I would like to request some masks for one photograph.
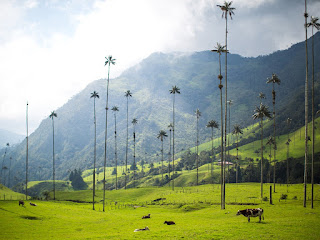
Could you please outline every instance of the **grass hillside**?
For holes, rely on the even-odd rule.
[[[174,191],[164,187],[160,188],[145,188],[111,191],[107,191],[106,211],[102,213],[102,203],[96,203],[96,211],[92,211],[92,204],[84,202],[90,200],[91,191],[64,192],[58,192],[57,197],[58,201],[32,201],[38,205],[34,207],[28,204],[24,207],[19,207],[17,201],[0,201],[0,239],[182,239],[257,239],[318,239],[320,232],[318,225],[320,213],[320,189],[318,185],[315,186],[315,209],[310,209],[310,201],[307,201],[308,208],[302,207],[303,184],[290,185],[288,189],[283,185],[277,185],[277,192],[273,196],[273,206],[267,201],[261,201],[258,197],[261,185],[253,183],[244,184],[227,184],[226,189],[226,210],[220,210],[220,189],[218,185],[205,185],[196,187],[178,188]],[[258,218],[252,218],[250,224],[244,216],[236,216],[237,210],[257,207],[264,208],[264,219],[260,224]],[[150,231],[134,232],[134,229],[147,227]],[[169,226],[163,223],[169,221],[175,221],[175,225]],[[279,200],[283,194],[287,194],[287,200]],[[268,196],[268,185],[265,184],[265,196]],[[140,219],[150,213],[151,219]],[[102,198],[102,191],[97,191],[98,198]],[[64,201],[74,199],[85,203]],[[161,197],[161,201],[153,201]]]
[[[12,200],[25,199],[25,195],[20,193],[15,192],[10,189],[6,187],[1,184],[0,185],[0,200]]]

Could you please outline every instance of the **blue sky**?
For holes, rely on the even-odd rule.
[[[170,52],[174,51],[187,52],[209,50],[219,42],[224,43],[224,20],[215,4],[222,4],[222,0],[0,0],[0,115],[0,128],[19,133],[25,134],[25,114],[26,102],[29,101],[29,123],[31,132],[37,128],[41,121],[49,116],[50,112],[60,107],[92,81],[106,77],[106,69],[104,65],[104,57],[110,55],[117,59],[117,64],[112,68],[111,77],[115,77],[129,67],[134,65],[154,52]],[[234,18],[229,24],[229,34],[228,47],[231,53],[236,53],[248,57],[269,54],[275,51],[287,48],[304,39],[303,18],[304,0],[234,0],[233,5],[236,9]],[[309,0],[309,15],[320,14],[320,0]]]

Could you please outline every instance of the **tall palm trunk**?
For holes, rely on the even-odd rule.
[[[305,36],[306,60],[306,71],[305,90],[305,153],[304,172],[304,197],[303,206],[306,207],[307,187],[307,172],[308,152],[308,50],[307,37],[308,39],[307,30],[307,20],[308,16],[307,9],[307,0],[305,0],[305,11],[304,15],[305,19]]]
[[[26,141],[26,186],[25,190],[26,194],[26,199],[27,201],[28,193],[28,137],[29,139],[28,132],[28,103],[27,101],[26,114],[26,134],[27,132]]]
[[[93,210],[95,210],[95,205],[94,207],[95,201],[95,182],[96,180],[95,181],[96,170],[95,172],[96,168],[96,117],[95,100],[95,96],[94,99],[94,162],[93,179]]]
[[[227,12],[226,15],[226,24],[225,41],[226,50],[225,55],[225,131],[224,146],[227,146],[227,56],[228,52],[227,43],[227,32],[228,34],[227,28],[228,30],[227,25],[228,21],[227,20]],[[226,155],[226,147],[224,147],[225,155],[224,160],[224,164],[223,179],[224,177],[223,184],[223,196],[224,206],[225,204],[225,178],[226,170],[225,172]]]
[[[134,155],[133,153],[134,160],[134,164],[133,162],[134,165],[134,169],[133,178],[134,182],[133,180],[134,186],[135,189],[135,182],[136,168],[136,164],[135,157],[136,159],[135,152],[135,142],[136,140],[135,129],[133,133],[134,143]]]
[[[213,126],[211,129],[211,138],[212,146],[211,151],[212,151],[211,166],[211,174],[212,184],[214,183],[213,176],[213,163],[214,155],[214,151],[213,146],[214,148],[213,141]]]
[[[238,183],[238,171],[239,165],[238,150],[238,135],[237,133],[236,140],[237,141],[236,148],[237,152],[236,161],[236,183]]]
[[[263,197],[263,118],[261,118],[261,200]]]
[[[118,187],[118,181],[117,166],[117,134],[116,119],[116,113],[114,113],[115,125],[115,161],[116,177],[116,181],[115,188],[117,191]]]
[[[128,105],[128,100],[129,96],[127,96],[127,131],[126,135],[127,133],[126,138],[126,151],[125,166],[125,190],[127,187],[127,169],[129,168],[127,168],[128,152],[128,123],[129,119],[128,116],[129,118],[128,114],[129,116]]]
[[[221,166],[221,173],[220,178],[221,178],[220,182],[221,188],[221,209],[225,209],[224,199],[224,143],[223,138],[224,140],[223,129],[224,131],[223,122],[223,109],[222,90],[223,86],[221,83],[222,79],[221,70],[221,66],[220,53],[219,55],[219,68],[220,74],[219,72],[220,86],[219,84],[220,91],[220,95],[221,113],[221,162],[220,160]]]
[[[171,136],[171,132],[172,130],[170,126],[170,139],[169,154],[169,162],[168,167],[169,181],[169,188],[170,186],[170,178],[171,180],[170,175],[170,166],[171,162],[170,164],[171,160],[171,143],[172,145],[171,140],[172,140]]]
[[[109,63],[108,70],[107,88],[106,106],[105,111],[106,109],[106,117],[105,134],[105,141],[104,158],[104,166],[103,189],[103,213],[105,210],[105,200],[106,182],[106,169],[107,151],[107,132],[108,114],[108,104],[109,86],[109,79],[110,65]]]
[[[197,187],[199,183],[199,149],[198,151],[199,147],[199,132],[198,125],[199,119],[197,115],[197,135],[196,150],[196,160],[197,176],[196,183]]]
[[[172,151],[172,167],[173,171],[172,176],[172,189],[174,192],[174,177],[175,171],[174,173],[175,169],[174,163],[175,155],[175,133],[174,135],[175,131],[175,94],[173,94],[173,118],[172,135],[173,138],[172,142],[173,140]]]
[[[52,121],[53,133],[53,187],[54,199],[55,201],[55,151],[54,144],[55,146],[54,141],[54,117],[52,117]]]
[[[276,132],[275,115],[275,102],[276,94],[274,88],[275,83],[272,83],[273,88],[272,92],[273,100],[273,127],[274,135],[273,133],[274,137],[274,162],[273,171],[274,169],[273,176],[273,186],[274,184],[273,190],[275,194],[276,190],[276,187],[275,189],[276,185]]]
[[[314,119],[315,114],[314,111],[314,42],[313,25],[312,27],[312,155],[311,174],[311,208],[313,208],[314,196],[314,151],[315,139],[315,135],[314,128],[315,130]]]
[[[162,166],[161,172],[162,174],[162,184],[163,182],[163,170],[164,172],[163,163],[163,159],[164,161],[163,156],[163,140],[161,137],[162,150],[161,148],[162,160],[161,158]]]

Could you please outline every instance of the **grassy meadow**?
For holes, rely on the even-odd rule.
[[[315,198],[314,209],[310,209],[310,200],[306,209],[302,206],[303,184],[291,185],[276,185],[276,191],[273,195],[273,206],[267,201],[263,201],[258,197],[260,192],[260,183],[226,184],[226,210],[220,210],[220,185],[203,185],[195,187],[177,187],[173,192],[169,187],[155,188],[157,187],[107,191],[106,198],[105,212],[102,211],[102,191],[97,191],[96,204],[96,210],[92,211],[92,191],[56,192],[57,201],[32,201],[38,205],[34,207],[28,204],[24,207],[19,207],[17,201],[0,201],[0,239],[162,239],[291,239],[320,239],[320,230],[318,226],[320,218],[320,185],[315,185]],[[250,224],[244,216],[235,216],[238,209],[260,207],[264,209],[264,219],[260,224],[257,218],[252,218]],[[264,184],[264,195],[269,198],[269,184]],[[137,228],[143,228],[148,226],[151,231],[133,232]],[[176,225],[169,226],[162,223],[167,220],[175,221]],[[152,214],[150,219],[140,219],[148,213]],[[280,200],[282,194],[287,194],[287,200]],[[153,201],[161,197],[161,201]],[[308,195],[311,190],[308,185]]]

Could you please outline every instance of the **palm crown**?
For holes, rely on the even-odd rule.
[[[180,94],[180,88],[178,88],[175,84],[175,87],[174,85],[170,91],[169,89],[170,93],[171,94],[176,94],[176,93]]]
[[[105,57],[106,61],[105,62],[105,66],[108,65],[110,66],[110,64],[116,65],[115,64],[116,59],[114,59],[113,60],[112,55],[107,56],[109,57]]]
[[[216,5],[223,11],[222,16],[223,17],[227,18],[228,14],[232,20],[232,15],[234,15],[233,9],[234,11],[235,9],[236,8],[232,7],[231,6],[233,2],[234,1],[227,2],[226,0],[223,5]]]
[[[253,111],[255,112],[252,117],[253,117],[254,121],[256,119],[263,119],[261,118],[266,117],[271,118],[271,114],[267,106],[261,103],[259,107],[255,107],[257,108]]]
[[[53,119],[53,117],[57,117],[57,113],[54,112],[56,111],[52,111],[49,117]]]
[[[115,112],[119,111],[119,108],[117,106],[113,106],[111,110]]]
[[[211,120],[207,123],[206,127],[211,128],[219,128],[219,124],[214,120]]]
[[[280,85],[281,81],[276,74],[272,74],[272,77],[270,78],[268,78],[267,83],[278,83],[276,84]]]
[[[99,96],[97,92],[95,90],[92,94],[91,92],[91,97],[89,98],[99,98]]]
[[[132,124],[135,125],[139,122],[138,121],[135,117],[132,121]]]
[[[236,134],[234,135],[239,134],[243,134],[243,132],[240,126],[240,125],[237,124],[236,126],[235,124],[232,134]]]
[[[201,117],[201,113],[199,109],[198,108],[195,112],[196,115],[198,119]]]
[[[317,21],[320,19],[317,17],[311,16],[311,20],[310,23],[307,24],[307,27],[314,27],[318,30],[320,30],[320,25]]]
[[[132,94],[130,90],[127,90],[125,94],[125,97],[129,98],[127,97],[132,97]]]
[[[167,133],[163,130],[160,130],[157,137],[159,139],[160,139],[162,142],[164,137],[168,137]]]
[[[215,49],[211,50],[213,52],[217,52],[220,56],[221,54],[222,53],[227,51],[225,48],[225,46],[223,46],[219,43],[218,42],[216,47],[215,45]]]

